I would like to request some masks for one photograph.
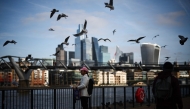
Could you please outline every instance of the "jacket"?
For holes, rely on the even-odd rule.
[[[183,109],[183,105],[182,101],[180,88],[179,84],[178,79],[173,76],[172,76],[171,72],[163,71],[158,74],[158,75],[155,79],[153,83],[152,91],[154,95],[155,93],[155,89],[156,81],[159,79],[163,79],[168,77],[171,76],[172,92],[172,97],[167,100],[162,100],[156,99],[156,107],[167,107],[167,109],[173,109],[177,108],[176,104],[178,104],[178,109]]]
[[[77,88],[80,90],[81,94],[80,96],[83,97],[81,96],[85,97],[89,97],[88,90],[87,92],[87,87],[89,82],[89,78],[87,74],[83,75],[83,76],[80,81],[80,84]]]

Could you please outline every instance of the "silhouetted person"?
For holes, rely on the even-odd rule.
[[[152,90],[154,97],[155,95],[156,105],[156,109],[177,109],[177,105],[178,105],[178,109],[183,109],[183,105],[181,95],[178,79],[176,78],[171,74],[173,70],[173,65],[169,62],[165,62],[163,66],[163,71],[159,73],[157,77],[155,79],[153,83],[153,87]],[[169,91],[167,90],[167,94],[164,94],[164,97],[163,94],[163,89],[161,93],[160,90],[161,92],[160,87],[166,86],[165,85],[167,85],[169,86],[164,88],[167,89],[169,89]],[[161,83],[166,83],[163,85],[164,84]],[[164,92],[166,92],[165,90]]]

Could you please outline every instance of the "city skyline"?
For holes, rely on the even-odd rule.
[[[104,1],[89,0],[72,0],[68,1],[64,0],[59,0],[55,2],[48,0],[44,1],[32,0],[34,1],[20,0],[16,1],[0,1],[0,12],[1,18],[0,23],[1,27],[0,32],[0,57],[2,56],[9,55],[25,57],[30,54],[35,58],[56,58],[49,55],[55,53],[55,48],[64,41],[66,37],[70,36],[68,46],[64,45],[66,51],[75,51],[75,47],[71,45],[75,43],[75,38],[72,34],[76,34],[76,31],[78,24],[83,24],[86,19],[87,21],[88,38],[94,37],[98,38],[108,38],[112,41],[99,41],[99,45],[108,46],[108,50],[111,59],[113,58],[116,50],[116,45],[125,53],[134,52],[134,62],[142,61],[141,56],[140,44],[126,42],[131,39],[136,39],[139,37],[147,36],[139,42],[141,43],[148,43],[157,44],[161,46],[168,45],[164,48],[161,48],[160,55],[160,62],[164,62],[166,57],[171,57],[168,61],[176,61],[182,62],[190,60],[190,49],[189,51],[190,42],[188,39],[184,45],[180,45],[178,35],[182,35],[189,38],[190,32],[189,30],[190,26],[190,2],[187,0],[177,0],[157,1],[145,0],[141,1],[137,0],[114,0],[113,3],[115,9],[111,11],[107,8],[105,8]],[[69,16],[66,18],[62,18],[57,21],[57,17],[59,13],[64,13]],[[17,44],[8,44],[3,47],[4,42],[8,40],[15,40]],[[60,10],[50,19],[50,11],[55,8],[55,9]],[[56,31],[49,31],[50,28],[54,29]],[[113,34],[113,30],[117,31]],[[154,38],[152,38],[157,35],[160,35]]]

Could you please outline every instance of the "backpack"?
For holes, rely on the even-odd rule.
[[[172,89],[171,80],[171,76],[168,77],[163,79],[159,79],[156,81],[155,88],[155,98],[160,99],[166,100],[167,99],[171,97],[172,95]]]
[[[89,82],[87,87],[87,91],[90,96],[92,94],[94,81],[91,77],[89,80]]]

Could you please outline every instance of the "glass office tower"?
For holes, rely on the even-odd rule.
[[[100,48],[99,56],[100,58],[100,62],[105,63],[107,63],[110,59],[110,53],[108,53],[108,47],[106,46],[101,45]]]
[[[92,58],[96,63],[99,62],[99,46],[98,39],[94,37],[92,37]]]
[[[75,57],[76,59],[80,59],[81,61],[82,53],[82,43],[81,39],[82,41],[85,37],[85,35],[81,35],[80,37],[75,38],[75,45],[76,43],[75,48]],[[77,29],[77,33],[78,33],[82,30],[83,26],[82,24],[79,24],[79,28]]]
[[[82,40],[82,59],[80,60],[92,60],[92,45],[89,39],[87,38],[86,38]]]

